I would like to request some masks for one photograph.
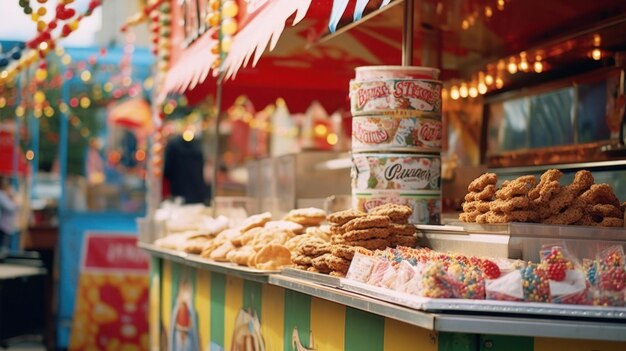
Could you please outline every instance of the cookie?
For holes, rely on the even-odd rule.
[[[271,244],[264,247],[258,252],[256,253],[255,262],[255,268],[262,270],[276,270],[283,266],[291,265],[292,264],[290,251],[282,245]]]
[[[257,234],[263,231],[263,227],[255,227],[232,239],[231,240],[234,246],[238,247],[243,246],[247,244],[253,240]]]
[[[345,233],[345,230],[343,226],[336,225],[332,225],[329,227],[329,231],[331,236],[336,235],[340,235]]]
[[[537,214],[535,211],[523,210],[517,210],[507,214],[506,213],[490,211],[484,214],[477,216],[476,221],[477,223],[486,224],[499,224],[513,222],[535,222],[539,219]]]
[[[343,244],[331,245],[331,252],[334,256],[342,258],[348,260],[352,260],[356,252],[369,256],[371,256],[373,253],[369,250],[361,247],[351,246]]]
[[[563,211],[542,220],[542,223],[546,224],[563,225],[568,225],[573,224],[579,221],[583,217],[584,213],[582,207],[569,207]]]
[[[533,206],[540,207],[547,205],[552,198],[561,191],[562,187],[559,181],[555,180],[545,184],[539,190],[534,198],[530,197],[530,192],[529,197],[532,201]],[[537,190],[539,186],[532,190]]]
[[[530,199],[525,196],[517,196],[507,200],[497,199],[491,202],[489,208],[491,211],[498,212],[510,213],[515,210],[526,209],[530,206]]]
[[[369,228],[371,229],[352,230],[347,232],[341,236],[341,239],[345,241],[354,241],[371,239],[378,238],[385,238],[389,236],[390,232],[389,228]]]
[[[329,257],[332,257],[332,254],[328,253],[325,254],[320,256],[313,259],[311,263],[313,267],[317,269],[320,273],[328,273],[333,270],[328,266],[328,265],[327,261]]]
[[[400,246],[409,247],[413,248],[417,246],[417,240],[418,240],[416,236],[397,236],[393,238],[392,238],[391,242],[393,246]]]
[[[497,185],[497,175],[493,173],[486,173],[473,180],[468,186],[468,192],[479,192],[485,189],[489,185]]]
[[[245,219],[240,226],[239,229],[242,232],[244,232],[255,227],[262,227],[273,218],[270,212],[264,212],[264,213],[253,215]]]
[[[310,266],[311,265],[312,257],[303,255],[292,255],[292,259],[293,263],[300,265]]]
[[[316,273],[320,273],[320,269],[319,271],[316,267],[311,266],[307,268],[306,271]]]
[[[538,185],[528,192],[528,195],[531,200],[537,200],[541,195],[541,191],[544,190],[547,185],[551,183],[554,188],[554,184],[559,185],[559,181],[563,174],[561,171],[554,169],[550,169],[542,174],[540,177],[540,181]]]
[[[309,207],[311,208],[303,208],[291,210],[283,219],[287,221],[291,221],[300,224],[304,226],[317,226],[326,220],[327,215],[325,211],[321,209],[317,208]]]
[[[301,265],[295,264],[291,266],[293,267],[292,268],[301,270],[305,270],[305,271],[312,266],[308,265]]]
[[[344,241],[344,244],[352,246],[356,246],[368,249],[369,250],[376,250],[380,249],[381,250],[386,248],[390,245],[389,241],[390,240],[377,238],[378,239],[371,239],[355,241]]]
[[[471,212],[466,212],[462,213],[459,215],[459,219],[461,222],[472,223],[476,222],[479,215],[484,214],[484,213],[477,210],[475,210]]]
[[[265,224],[264,227],[265,228],[269,229],[288,230],[294,233],[295,234],[302,234],[304,231],[304,226],[295,222],[286,220],[282,220],[278,221],[270,221]]]
[[[326,219],[332,224],[340,226],[355,218],[367,216],[367,213],[358,210],[352,209],[341,211],[330,214]]]
[[[522,176],[510,181],[503,182],[502,187],[496,191],[496,198],[506,200],[510,199],[513,197],[522,195],[526,196],[536,185],[536,178],[533,176]]]
[[[320,238],[326,241],[330,241],[330,236],[331,234],[329,225],[320,225],[322,226],[317,226],[307,227],[305,230],[305,234]]]
[[[369,215],[365,217],[356,218],[348,222],[341,227],[343,229],[344,233],[355,230],[359,230],[373,228],[384,228],[388,226],[390,222],[390,218],[388,216],[374,215]]]
[[[624,227],[624,220],[621,218],[605,217],[593,216],[588,214],[584,214],[580,221],[575,224],[586,226],[609,227]]]
[[[596,204],[590,205],[585,206],[585,212],[593,216],[608,217],[619,218],[623,217],[623,213],[621,208],[615,206],[610,204]]]
[[[329,268],[333,271],[341,272],[346,274],[350,266],[351,260],[347,260],[343,258],[335,256],[331,254],[331,255],[326,257],[326,263]]]
[[[282,230],[272,229],[264,229],[264,230],[258,233],[255,237],[250,244],[256,251],[260,251],[264,246],[272,244],[282,245],[286,243],[290,238],[295,235],[291,232]]]
[[[410,206],[388,203],[383,205],[375,207],[368,212],[370,216],[371,215],[385,216],[389,217],[391,221],[398,223],[406,223],[413,213],[413,211]]]
[[[471,202],[467,202],[463,203],[462,208],[463,206],[463,211],[469,213],[474,211],[478,211],[482,213],[485,213],[489,211],[491,202],[485,201],[475,201]]]
[[[594,204],[608,204],[612,205],[616,207],[621,207],[619,200],[615,195],[611,186],[607,184],[603,183],[601,184],[595,184],[591,186],[589,190],[586,191],[581,194],[579,199],[587,205]]]
[[[230,240],[225,242],[217,248],[210,253],[209,258],[214,260],[217,261],[227,261],[226,257],[229,252],[235,249],[235,247],[231,242]]]
[[[413,235],[415,234],[417,230],[414,224],[398,224],[392,223],[389,227],[390,234],[393,235],[400,236]]]
[[[197,238],[190,239],[186,241],[183,245],[183,251],[187,253],[194,254],[201,254],[205,247],[208,243],[212,240],[205,237],[195,237]]]
[[[330,244],[326,242],[322,241],[318,239],[312,239],[303,242],[297,247],[296,252],[300,254],[313,257],[317,257],[330,252]]]
[[[482,191],[478,192],[471,192],[467,193],[464,199],[466,202],[479,201],[491,201],[495,196],[496,190],[496,186],[490,184],[485,187]]]
[[[257,254],[251,247],[246,246],[239,249],[238,250],[234,250],[228,253],[226,258],[231,262],[244,266],[248,265],[248,260],[251,258],[249,257]]]

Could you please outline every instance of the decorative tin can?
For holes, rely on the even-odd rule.
[[[378,153],[366,153],[358,154],[354,153],[352,157],[352,167],[351,174],[353,191],[381,190],[426,191],[436,194],[440,191],[441,179],[441,161],[439,155],[431,154],[400,154]]]
[[[356,76],[355,80],[360,81],[385,79],[388,78],[401,78],[424,79],[439,79],[440,70],[435,68],[428,67],[412,66],[364,66],[355,68]]]
[[[378,116],[360,116],[352,118],[352,149],[354,152],[373,151],[397,151],[412,152],[416,151],[439,152],[442,145],[442,121],[419,117],[400,117]]]
[[[413,214],[409,220],[410,223],[421,224],[440,224],[441,210],[441,196],[428,193],[418,192],[412,192],[388,190],[387,191],[381,190],[382,191],[360,192],[353,192],[353,208],[366,212],[375,207],[388,203],[392,203],[406,205],[412,208]]]
[[[432,113],[436,119],[441,113],[441,109],[442,95],[441,97],[442,82],[434,80],[412,79],[382,79],[384,80],[358,81],[351,81],[350,86],[351,111],[353,116],[377,114],[400,116],[412,116],[418,113]]]

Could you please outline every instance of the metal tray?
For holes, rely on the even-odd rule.
[[[449,299],[440,299],[421,297],[373,286],[348,279],[343,279],[341,288],[345,290],[415,309],[432,312],[461,312],[524,315],[539,315],[555,317],[565,317],[583,319],[608,319],[626,322],[626,307],[609,307],[574,305],[566,305],[547,303],[533,303],[487,300]]]
[[[282,274],[289,277],[301,279],[306,280],[323,285],[335,288],[342,288],[342,282],[344,279],[314,272],[310,272],[293,268],[287,267],[282,270]]]
[[[209,266],[220,267],[235,271],[251,274],[266,275],[278,273],[281,271],[279,270],[261,270],[245,266],[241,266],[231,262],[221,262],[201,257],[200,255],[194,254],[187,254],[186,259],[190,261],[201,263]]]
[[[626,241],[626,228],[611,228],[570,225],[551,225],[532,223],[515,223],[517,222],[502,224],[482,224],[472,223],[454,222],[447,226],[441,226],[443,231],[446,227],[458,228],[459,226],[469,233],[492,234],[503,234],[512,236],[535,237],[539,237],[543,238],[548,237],[555,239],[575,239],[598,240]],[[433,228],[428,228],[431,230],[437,230]]]

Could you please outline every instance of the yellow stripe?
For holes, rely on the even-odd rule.
[[[161,288],[160,275],[152,275],[150,283],[150,298],[149,302],[150,306],[149,317],[149,327],[150,345],[158,345],[161,332],[160,327],[160,312],[161,296],[160,292]]]
[[[403,351],[407,349],[407,345],[419,345],[419,351],[437,351],[438,349],[436,338],[433,333],[425,329],[410,325],[390,318],[385,318],[384,337],[384,351]]]
[[[163,260],[161,282],[162,286],[161,295],[161,312],[162,316],[163,326],[166,331],[170,329],[170,325],[172,305],[172,291],[171,262],[167,260]]]
[[[313,345],[315,350],[341,351],[344,349],[345,333],[345,306],[326,300],[313,297],[311,300],[310,323],[310,327],[313,333]]]
[[[598,351],[609,351],[626,350],[626,343],[622,342],[611,342],[605,341],[583,340],[563,339],[541,338],[535,337],[534,342],[534,351],[550,351],[557,350],[580,351],[587,351],[591,350]]]
[[[196,272],[196,280],[195,305],[198,316],[198,326],[201,349],[204,349],[204,345],[208,345],[210,341],[210,276],[210,272],[208,271],[198,269]]]
[[[238,314],[243,307],[243,280],[232,276],[227,276],[226,279],[225,312],[224,323],[224,329],[225,333],[224,338],[224,350],[231,350],[232,340],[235,323]]]
[[[261,315],[261,322],[262,332],[265,342],[265,349],[273,351],[283,351],[284,347],[283,337],[291,337],[284,334],[284,289],[266,284],[263,284],[262,288]]]

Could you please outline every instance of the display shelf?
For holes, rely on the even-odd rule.
[[[281,271],[283,275],[295,278],[298,278],[314,282],[323,285],[335,288],[342,288],[342,279],[337,277],[330,276],[326,274],[315,273],[293,268],[285,268]]]
[[[269,274],[278,271],[261,271],[235,265],[231,263],[224,263],[206,260],[197,255],[161,248],[152,244],[142,243],[138,243],[138,246],[152,255],[186,265],[219,273],[233,276],[252,281],[263,283],[267,283],[268,281]]]
[[[318,284],[301,279],[280,275],[271,275],[269,279],[269,283],[274,285],[338,303],[368,312],[401,321],[413,325],[430,330],[434,330],[434,315],[429,313],[414,310],[350,292]]]
[[[344,279],[342,283],[342,289],[385,301],[413,308],[431,312],[442,312],[485,313],[503,315],[537,315],[542,317],[550,317],[569,318],[583,320],[597,320],[602,319],[623,323],[626,329],[626,307],[607,307],[545,303],[516,302],[508,301],[428,298],[397,292],[384,288],[373,286],[352,280]]]

